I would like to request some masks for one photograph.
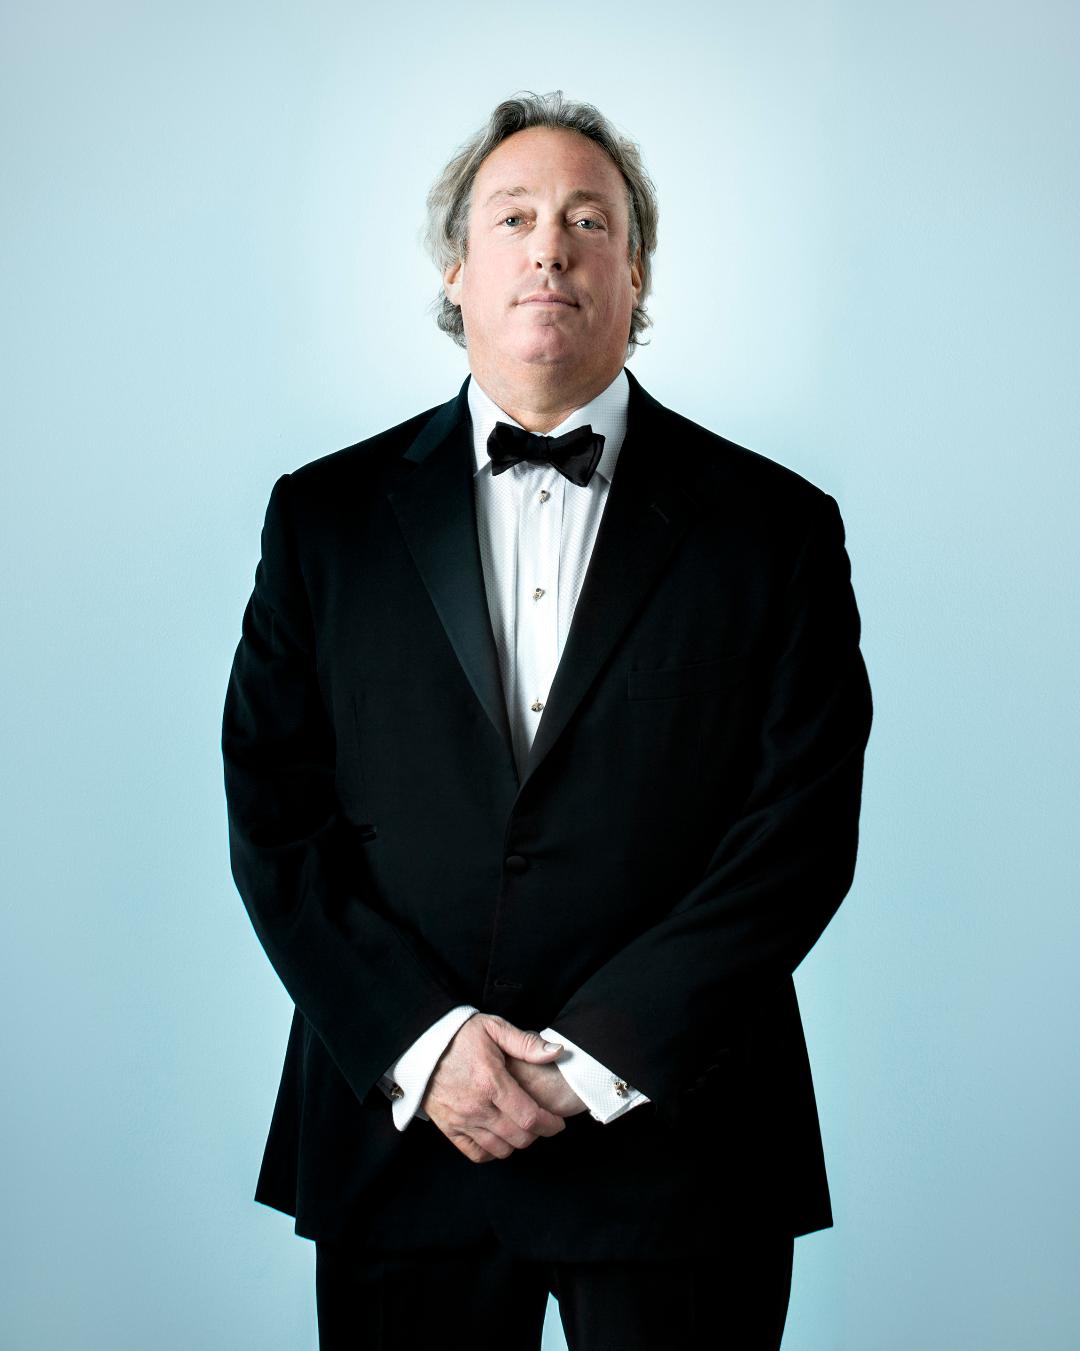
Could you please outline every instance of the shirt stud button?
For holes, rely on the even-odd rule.
[[[544,503],[548,501],[551,495],[548,490],[541,490],[539,494],[540,503]]]
[[[536,600],[540,599],[545,593],[545,588],[537,587],[534,591],[532,599]]]
[[[535,712],[539,712],[543,710],[544,706],[543,702],[537,699],[530,706],[531,710]]]

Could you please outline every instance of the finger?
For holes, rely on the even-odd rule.
[[[521,1086],[509,1071],[504,1071],[496,1076],[492,1100],[493,1105],[519,1129],[534,1135],[549,1137],[562,1129],[562,1118],[541,1105]]]
[[[482,1128],[501,1141],[512,1149],[525,1149],[539,1137],[538,1133],[519,1127],[512,1118],[504,1114],[497,1113],[485,1118],[482,1123]],[[479,1122],[473,1124],[480,1126]],[[474,1128],[471,1123],[470,1130]]]
[[[470,1132],[476,1144],[491,1156],[500,1159],[508,1157],[515,1152],[515,1147],[502,1137],[492,1131],[480,1126],[470,1126]]]
[[[468,1107],[457,1106],[444,1118],[437,1100],[431,1104],[435,1111],[428,1109],[428,1115],[441,1131],[452,1139],[460,1135],[476,1137],[477,1131],[482,1130],[505,1145],[506,1152],[529,1145],[537,1137],[537,1133],[521,1127],[498,1107],[493,1100],[497,1089],[491,1086]]]
[[[483,1024],[488,1034],[504,1052],[517,1058],[535,1063],[546,1063],[557,1059],[564,1049],[561,1043],[547,1042],[535,1031],[523,1031],[504,1019],[491,1017]]]
[[[471,1137],[462,1133],[450,1138],[455,1147],[474,1163],[492,1162],[495,1156],[485,1149]]]

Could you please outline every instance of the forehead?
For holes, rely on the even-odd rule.
[[[481,206],[503,194],[519,197],[525,195],[591,195],[602,198],[615,209],[626,209],[626,187],[621,173],[603,148],[583,134],[565,129],[531,128],[512,135],[498,145],[481,163],[474,182],[472,201],[474,206]]]

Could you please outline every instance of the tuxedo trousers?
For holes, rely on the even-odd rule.
[[[507,1251],[494,1234],[456,1250],[374,1251],[345,1243],[317,1243],[316,1280],[320,1351],[540,1351],[548,1294],[555,1295],[569,1351],[779,1351],[786,1318],[792,1274],[793,1240],[790,1235],[757,1235],[743,1240],[733,1237],[728,1252],[693,1258],[555,1262],[522,1259]]]

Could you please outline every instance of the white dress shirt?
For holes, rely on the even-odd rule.
[[[603,452],[588,486],[576,486],[550,465],[521,462],[494,476],[486,442],[497,420],[521,426],[493,402],[472,377],[467,392],[476,464],[474,486],[479,543],[488,604],[519,773],[523,770],[564,648],[625,435],[629,388],[624,370],[590,403],[572,413],[548,434],[557,437],[588,423],[605,438]],[[429,1120],[420,1105],[432,1070],[459,1028],[478,1009],[461,1004],[436,1021],[389,1067],[379,1083],[391,1099],[395,1126],[403,1131],[414,1116]],[[606,1124],[649,1099],[550,1026],[540,1036],[565,1047],[556,1065],[595,1119]]]

